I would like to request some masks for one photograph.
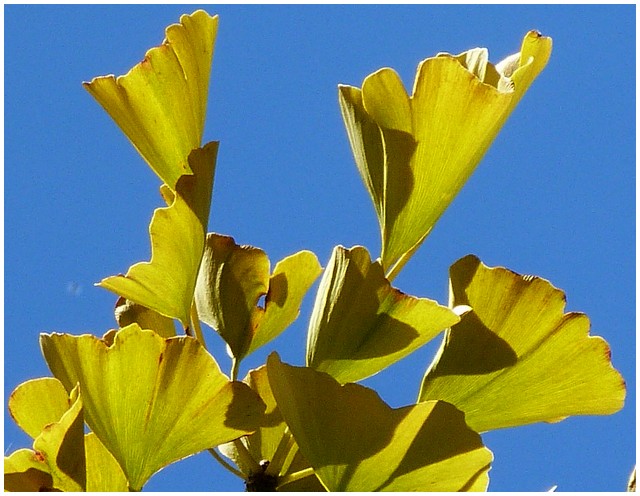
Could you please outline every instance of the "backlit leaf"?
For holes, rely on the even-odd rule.
[[[246,384],[230,381],[220,370],[216,362],[195,339],[184,336],[165,339],[151,331],[141,330],[136,323],[116,332],[111,346],[92,335],[75,336],[59,334],[42,334],[41,344],[45,358],[55,376],[68,388],[78,382],[83,395],[86,422],[121,466],[133,490],[140,490],[149,477],[166,465],[193,454],[252,432],[262,423],[265,405]]]
[[[265,460],[272,461],[287,427],[279,411],[270,386],[266,366],[261,366],[260,368],[250,371],[244,381],[257,393],[266,405],[265,416],[265,422],[257,431],[241,439],[254,460]],[[325,491],[324,487],[318,480],[315,475],[311,475],[298,481],[278,487],[278,490],[289,491],[310,491],[314,492]],[[248,476],[252,474],[252,467],[243,463],[243,458],[239,455],[233,442],[218,447],[220,451],[235,462],[244,474]],[[298,450],[289,468],[285,473],[292,473],[310,466]]]
[[[304,295],[320,273],[321,268],[314,254],[307,251],[301,251],[280,261],[270,276],[270,262],[265,252],[258,248],[236,244],[232,237],[209,233],[206,240],[206,244],[197,284],[195,298],[199,318],[217,331],[229,345],[234,357],[240,359],[276,337],[297,318]],[[259,306],[259,300],[265,295],[265,307]]]
[[[310,322],[307,346],[307,365],[317,370],[327,372],[341,383],[357,381],[373,375],[422,346],[446,328],[459,321],[459,317],[451,310],[431,300],[409,296],[392,287],[386,278],[379,262],[372,262],[366,249],[362,247],[355,247],[349,250],[339,246],[335,248],[321,281]]]
[[[170,206],[157,209],[154,213],[149,229],[151,241],[151,261],[138,263],[130,267],[126,275],[113,276],[102,280],[99,285],[125,298],[157,312],[166,317],[178,319],[186,328],[189,324],[189,317],[198,271],[202,256],[209,215],[214,172],[218,146],[218,142],[211,142],[204,147],[193,151],[188,158],[194,175],[183,175],[176,185],[176,193]]]
[[[174,190],[180,175],[192,172],[187,159],[191,151],[201,146],[206,112],[210,73],[218,24],[218,16],[211,17],[201,9],[192,14],[181,16],[180,23],[168,26],[163,44],[148,51],[143,60],[125,75],[116,78],[112,75],[95,78],[84,86],[109,114],[162,181]]]
[[[492,453],[483,446],[480,436],[466,426],[463,413],[447,403],[436,401],[394,409],[385,404],[373,390],[354,384],[341,385],[329,375],[306,367],[294,367],[284,364],[274,352],[267,361],[269,380],[279,409],[303,453],[324,485],[331,491],[441,491],[486,490]]]
[[[489,63],[486,49],[474,49],[457,56],[443,54],[423,60],[418,67],[412,95],[408,95],[398,74],[389,68],[383,68],[365,78],[361,89],[343,85],[339,86],[339,100],[348,136],[358,169],[371,196],[378,216],[382,240],[382,266],[389,276],[395,275],[431,231],[434,225],[473,172],[517,103],[548,61],[551,51],[551,40],[531,31],[524,38],[521,53],[496,66]]]
[[[129,490],[127,480],[119,464],[94,433],[85,434],[86,480],[87,492],[126,492]]]
[[[589,320],[586,315],[578,313],[564,313],[565,295],[547,281],[538,277],[522,276],[503,268],[488,268],[474,256],[470,255],[455,263],[450,270],[451,303],[455,305],[469,305],[473,310],[447,332],[445,340],[436,358],[425,375],[419,396],[419,400],[442,400],[452,403],[465,412],[467,423],[478,432],[544,421],[555,421],[571,415],[611,414],[622,408],[625,395],[624,380],[611,364],[609,347],[602,338],[589,336]]]
[[[54,378],[47,377],[30,380],[19,385],[11,394],[8,401],[8,409],[16,424],[34,439],[40,434],[46,425],[59,421],[70,406],[69,395],[60,381]]]

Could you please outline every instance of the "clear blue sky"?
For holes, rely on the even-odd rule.
[[[550,63],[520,103],[479,168],[394,284],[405,292],[446,302],[448,265],[472,252],[486,263],[544,277],[567,293],[567,310],[588,313],[594,334],[603,336],[611,345],[613,363],[628,381],[626,408],[615,416],[571,418],[556,425],[542,424],[493,432],[482,437],[495,455],[490,490],[541,491],[557,484],[564,491],[623,490],[635,460],[635,6],[206,6],[201,7],[220,15],[205,140],[221,140],[209,229],[265,249],[273,262],[301,249],[312,249],[325,265],[334,245],[364,245],[377,257],[380,243],[373,207],[355,168],[337,104],[337,84],[360,85],[366,75],[386,65],[396,69],[410,89],[418,62],[441,51],[455,52],[486,45],[494,62],[518,50],[524,33],[533,28],[555,39]],[[104,112],[81,87],[81,82],[106,73],[122,74],[140,60],[147,49],[162,42],[165,27],[201,6],[9,6],[5,12],[5,399],[20,381],[49,374],[38,344],[39,332],[102,333],[115,325],[112,312],[115,296],[92,285],[106,276],[126,271],[132,263],[149,259],[148,224],[154,209],[163,204],[158,194],[159,181]],[[149,481],[146,490],[243,490],[242,482],[221,469],[208,454],[200,454],[163,470]],[[435,349],[434,343],[366,382],[395,408],[415,401],[420,381]],[[298,321],[278,339],[246,361],[241,377],[276,348],[289,363],[302,364],[312,292]],[[5,452],[30,445],[29,439],[5,416]],[[218,339],[209,330],[208,344],[227,372],[230,364]]]

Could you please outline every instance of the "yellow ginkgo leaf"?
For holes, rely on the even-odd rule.
[[[473,309],[448,331],[440,351],[424,377],[419,397],[420,401],[445,400],[465,412],[467,423],[477,432],[544,421],[555,421],[571,415],[611,414],[622,408],[625,396],[625,385],[621,375],[611,366],[609,346],[602,338],[589,336],[589,318],[581,313],[564,313],[565,297],[563,292],[555,288],[547,281],[538,277],[522,276],[503,268],[488,268],[474,256],[470,255],[455,263],[450,270],[450,299],[452,305],[468,305]]]
[[[320,284],[310,321],[307,345],[307,365],[317,370],[329,373],[341,383],[358,381],[375,374],[421,347],[445,329],[459,321],[459,317],[450,309],[432,300],[410,296],[392,287],[386,278],[379,262],[372,262],[366,248],[357,246],[349,249],[339,246],[334,249]]]
[[[255,465],[255,460],[270,460],[269,471],[279,461],[274,459],[284,436],[287,436],[287,426],[279,411],[269,383],[267,367],[263,365],[257,369],[250,371],[244,380],[260,397],[266,406],[265,415],[265,423],[254,433],[241,439],[252,459],[253,464],[247,464],[244,458],[239,455],[235,442],[219,446],[221,452],[236,463],[240,469],[248,478],[254,475]],[[275,480],[279,491],[308,491],[312,492],[325,491],[324,487],[312,472],[307,477],[281,486],[279,484],[282,478]],[[298,450],[288,467],[279,467],[278,470],[284,468],[283,476],[309,467],[308,463]],[[275,476],[279,475],[277,470]]]
[[[297,318],[304,295],[322,271],[316,256],[308,251],[301,251],[278,262],[270,275],[270,262],[266,253],[259,248],[236,244],[232,237],[209,232],[206,241],[205,251],[198,278],[195,297],[199,318],[217,331],[228,345],[235,359],[239,360],[276,337]],[[264,308],[257,303],[264,296]]]
[[[180,175],[192,172],[187,160],[191,151],[201,146],[205,120],[211,66],[218,24],[218,16],[211,17],[201,9],[190,15],[182,15],[180,23],[168,26],[163,44],[148,51],[143,60],[124,76],[101,76],[84,85],[109,114],[162,181],[174,190]]]
[[[509,115],[526,90],[544,67],[551,53],[551,40],[532,31],[525,36],[520,53],[495,66],[489,64],[486,49],[474,49],[457,56],[442,54],[425,60],[419,65],[411,97],[406,91],[397,73],[386,67],[366,77],[361,89],[343,85],[339,86],[339,100],[348,136],[358,169],[373,200],[380,226],[382,241],[382,265],[389,278],[393,278],[419,246],[477,166]]]
[[[54,378],[46,377],[27,381],[19,385],[11,394],[8,400],[8,410],[17,425],[21,428],[30,436],[35,439],[42,431],[46,425],[59,421],[70,406],[69,395],[60,381]]]
[[[263,421],[264,403],[246,384],[230,381],[221,371],[213,358],[196,339],[187,336],[163,338],[151,330],[141,330],[135,323],[116,332],[111,345],[92,335],[77,336],[58,334],[41,334],[41,347],[52,373],[67,387],[79,382],[84,404],[85,420],[104,446],[120,464],[132,490],[140,490],[149,477],[168,464],[206,449],[253,432]]]
[[[179,319],[185,328],[189,325],[189,319],[198,271],[203,253],[209,215],[214,173],[218,147],[218,142],[211,142],[204,147],[193,151],[188,158],[194,175],[182,175],[176,186],[176,193],[170,206],[157,209],[154,213],[149,229],[150,233],[152,254],[150,262],[143,262],[132,265],[126,275],[118,275],[103,279],[98,285],[167,317]]]
[[[300,449],[313,468],[317,476],[329,491],[481,491],[486,490],[492,453],[483,446],[481,438],[465,424],[464,414],[450,404],[435,401],[394,409],[385,404],[374,391],[358,384],[341,385],[328,374],[305,367],[295,367],[284,364],[275,353],[268,358],[267,365],[269,380],[279,411],[289,427]]]

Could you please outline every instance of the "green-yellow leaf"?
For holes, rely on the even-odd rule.
[[[260,397],[266,406],[264,424],[254,433],[241,439],[254,461],[267,460],[272,461],[287,427],[279,411],[269,383],[267,367],[263,365],[259,368],[251,371],[244,380]],[[305,478],[278,488],[279,490],[292,491],[325,491],[324,487],[313,474]],[[254,466],[244,463],[244,459],[240,456],[234,443],[228,443],[219,447],[220,451],[226,456],[234,461],[246,476],[252,475]],[[298,450],[288,470],[282,475],[304,469],[310,466]]]
[[[4,490],[12,492],[47,492],[53,490],[53,479],[51,475],[50,470],[42,455],[30,449],[19,449],[9,456],[4,458]]]
[[[180,23],[168,26],[163,44],[148,51],[143,61],[137,65],[127,74],[116,78],[112,75],[99,77],[84,85],[113,119],[162,181],[174,190],[180,175],[192,172],[187,159],[191,151],[201,146],[205,120],[210,73],[218,24],[218,16],[211,17],[201,9],[192,14],[181,16]]]
[[[119,327],[125,327],[133,323],[137,323],[142,329],[149,329],[154,331],[163,337],[171,337],[176,335],[175,325],[173,319],[164,316],[139,304],[133,302],[122,297],[119,297],[116,303],[115,310],[115,317]]]
[[[75,336],[58,334],[42,334],[40,346],[52,372],[68,388],[79,382],[83,397],[86,422],[121,466],[132,490],[140,490],[149,477],[168,464],[206,449],[253,432],[261,423],[265,406],[259,398],[246,384],[230,381],[220,370],[216,362],[196,340],[185,336],[165,339],[151,331],[141,330],[135,323],[116,332],[111,346],[92,335]]]
[[[394,409],[385,404],[374,391],[356,384],[341,385],[327,374],[305,367],[293,367],[282,363],[275,353],[267,361],[269,380],[279,409],[303,453],[314,469],[317,476],[330,491],[441,491],[486,490],[492,453],[483,446],[480,436],[465,425],[463,413],[445,402],[431,402]]]
[[[86,488],[87,492],[126,492],[129,490],[127,480],[119,464],[107,449],[103,445],[95,434],[91,432],[85,435],[86,477]]]
[[[64,414],[70,408],[69,395],[60,381],[54,378],[47,377],[30,380],[19,385],[11,394],[8,401],[8,409],[16,424],[34,439],[40,434],[46,425],[59,421]]]
[[[42,432],[34,441],[33,447],[36,452],[41,454],[48,465],[53,479],[53,488],[67,492],[86,491],[86,470],[84,440],[84,423],[82,398],[76,386],[71,393],[72,405],[63,415],[59,421],[45,426]]]
[[[622,377],[611,365],[609,347],[602,338],[589,336],[589,318],[581,313],[564,313],[565,297],[563,292],[555,288],[547,281],[538,277],[522,276],[503,268],[488,268],[474,256],[470,255],[455,263],[450,270],[451,303],[455,305],[469,305],[473,310],[465,315],[460,323],[450,329],[439,353],[423,379],[419,400],[443,400],[453,404],[466,413],[467,423],[478,432],[544,421],[555,421],[571,415],[611,414],[621,409],[624,403],[625,387]]]
[[[326,372],[342,383],[358,381],[375,374],[419,348],[445,329],[459,321],[459,317],[451,310],[431,300],[409,296],[392,287],[386,278],[379,262],[372,262],[366,249],[362,247],[348,249],[338,246],[334,250],[320,284],[310,322],[307,346],[307,365],[317,370]]]
[[[524,38],[522,52],[495,66],[489,63],[486,49],[474,49],[457,56],[442,54],[425,60],[419,65],[411,97],[406,91],[398,75],[387,67],[366,77],[361,89],[340,85],[339,100],[348,136],[358,169],[371,196],[378,216],[382,240],[382,266],[390,278],[398,272],[430,232],[439,218],[476,168],[514,107],[546,64],[551,52],[551,40],[531,31]]]
[[[227,343],[235,358],[239,360],[261,346],[272,340],[297,318],[303,297],[322,269],[313,252],[301,251],[279,262],[270,276],[270,261],[263,250],[245,245],[237,245],[232,237],[209,233],[206,240],[205,250],[196,288],[195,299],[199,318],[217,331]],[[261,296],[266,296],[264,309],[258,305]]]
[[[194,175],[182,175],[176,186],[176,193],[170,206],[157,209],[154,213],[150,226],[151,249],[152,253],[150,262],[143,262],[132,265],[125,276],[119,275],[105,278],[97,284],[121,296],[170,318],[177,318],[186,328],[189,324],[189,316],[199,267],[201,262],[208,222],[215,165],[218,147],[218,142],[211,142],[204,147],[193,151],[188,160]]]

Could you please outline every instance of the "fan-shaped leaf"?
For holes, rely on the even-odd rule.
[[[306,251],[299,252],[280,261],[270,276],[270,262],[265,252],[261,249],[245,245],[237,245],[232,237],[209,233],[206,240],[205,251],[198,278],[195,299],[200,319],[215,329],[227,343],[234,356],[239,360],[276,337],[297,318],[304,295],[321,271],[320,265],[313,253]],[[258,306],[260,298],[266,295],[265,308]]]
[[[463,413],[445,402],[429,402],[393,410],[383,402],[374,391],[356,384],[341,385],[327,374],[305,367],[293,367],[282,363],[275,353],[267,361],[269,380],[279,409],[303,453],[314,469],[318,477],[330,491],[438,491],[485,490],[488,482],[487,472],[492,458],[491,452],[483,446],[480,436],[466,426]]]
[[[317,370],[327,372],[342,383],[357,381],[373,375],[419,348],[446,328],[459,321],[459,317],[452,311],[431,300],[409,296],[392,287],[386,278],[379,262],[371,262],[368,252],[362,247],[355,247],[349,250],[339,246],[335,248],[320,284],[310,323],[307,347],[307,365]]]
[[[91,335],[76,336],[56,334],[41,335],[41,344],[45,358],[55,376],[68,388],[73,384],[80,383],[85,405],[85,417],[89,426],[122,467],[132,489],[140,490],[147,479],[159,469],[177,460],[254,431],[262,421],[264,405],[257,395],[245,384],[229,381],[212,358],[195,339],[186,336],[164,339],[152,331],[141,330],[138,325],[133,324],[116,332],[111,345]]]
[[[218,16],[211,17],[201,9],[190,15],[182,15],[180,23],[168,26],[163,44],[148,51],[143,61],[137,65],[126,75],[116,78],[112,75],[99,77],[84,85],[109,114],[162,181],[175,190],[180,175],[192,172],[187,159],[191,151],[201,146],[205,119],[211,66],[218,23]]]
[[[489,63],[486,49],[474,49],[457,56],[443,54],[424,60],[418,67],[412,95],[408,95],[398,75],[392,69],[384,68],[366,77],[361,89],[340,85],[339,100],[348,136],[358,169],[372,198],[379,219],[382,241],[382,265],[387,275],[395,274],[416,250],[475,169],[509,115],[526,90],[544,67],[551,53],[551,40],[531,31],[525,36],[520,53],[495,67]]]
[[[138,263],[130,267],[126,275],[113,276],[102,280],[99,285],[125,298],[157,312],[167,317],[179,319],[185,327],[189,326],[189,317],[198,271],[202,256],[209,215],[214,172],[218,146],[218,142],[211,142],[204,147],[193,151],[188,158],[194,175],[183,175],[176,185],[176,194],[170,207],[156,209],[149,227],[152,251],[151,261]]]
[[[542,421],[555,421],[571,415],[610,414],[622,408],[625,395],[624,380],[611,365],[608,345],[602,338],[589,336],[589,320],[584,314],[572,313],[564,314],[565,295],[544,279],[516,274],[504,268],[489,268],[471,255],[456,262],[450,269],[451,302],[456,305],[469,305],[473,310],[447,332],[442,348],[424,378],[419,397],[421,401],[438,399],[452,403],[465,412],[467,423],[478,432]]]

